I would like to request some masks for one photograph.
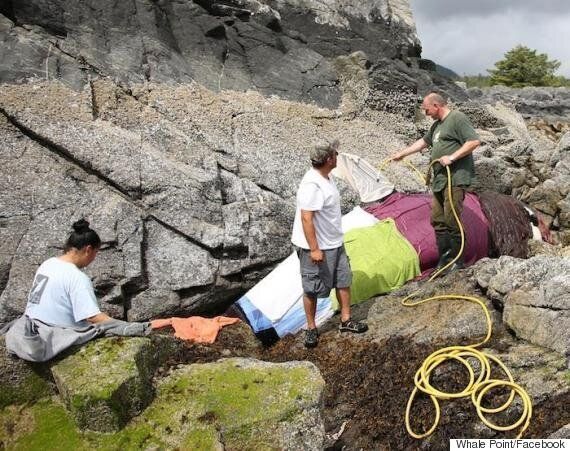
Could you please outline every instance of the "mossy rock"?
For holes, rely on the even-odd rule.
[[[8,355],[5,346],[5,337],[1,336],[0,341],[0,409],[12,404],[20,404],[34,401],[55,392],[47,366],[42,364],[33,364],[20,359],[14,356]]]
[[[178,449],[207,450],[224,449],[257,450],[285,449],[292,450],[319,450],[323,448],[324,428],[321,415],[324,381],[316,367],[309,362],[269,363],[248,359],[234,358],[206,364],[193,364],[175,370],[158,385],[156,398],[145,411],[119,432],[107,434],[78,430],[65,407],[56,400],[47,398],[33,405],[20,408],[12,407],[0,411],[0,448],[4,449],[29,451],[49,449],[68,450],[130,450],[151,449],[155,450]]]
[[[138,414],[149,404],[153,397],[153,391],[151,379],[159,362],[157,349],[148,338],[130,338],[118,337],[94,340],[67,357],[52,366],[52,373],[63,400],[80,429],[106,432],[117,431],[122,427],[134,416]]]
[[[251,359],[231,358],[208,364],[196,364],[187,366],[175,371],[159,385],[156,400],[138,420],[137,428],[151,428],[154,436],[168,447],[181,447],[185,449],[214,449],[222,442],[227,449],[322,449],[324,428],[321,417],[322,399],[324,381],[316,367],[308,362],[292,362],[280,364],[268,363]]]

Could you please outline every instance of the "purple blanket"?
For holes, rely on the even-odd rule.
[[[427,194],[413,194],[393,193],[382,201],[368,205],[364,209],[378,219],[393,218],[399,231],[412,245],[418,253],[422,271],[434,268],[437,264],[439,258],[434,231],[430,223],[431,195]],[[465,231],[466,241],[465,264],[469,265],[488,255],[488,238],[489,224],[483,212],[477,195],[467,192],[464,204],[464,208],[461,218]]]

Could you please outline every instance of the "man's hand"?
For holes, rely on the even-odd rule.
[[[445,155],[447,156],[442,156],[438,161],[443,167],[449,166],[454,163],[454,160],[451,159],[450,156],[449,156]]]
[[[398,161],[406,157],[415,153],[420,152],[428,146],[424,139],[421,138],[411,145],[391,155],[389,159],[392,161]]]
[[[318,264],[322,263],[324,259],[324,255],[322,251],[323,250],[317,249],[310,251],[310,256],[313,263],[314,264]]]
[[[392,161],[400,161],[405,155],[404,156],[404,151],[399,151],[392,155],[389,159]]]

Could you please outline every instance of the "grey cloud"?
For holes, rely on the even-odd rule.
[[[493,68],[495,62],[503,58],[505,53],[517,45],[524,45],[548,55],[550,59],[557,59],[562,63],[558,73],[570,78],[570,48],[567,44],[570,40],[570,0],[551,0],[543,2],[527,0],[482,0],[478,1],[426,0],[410,0],[416,23],[418,33],[423,49],[422,56],[451,69],[460,74],[486,74],[486,70]]]
[[[450,18],[473,17],[486,17],[491,15],[512,14],[531,14],[537,16],[556,16],[570,13],[570,1],[566,0],[476,0],[472,1],[466,0],[411,0],[412,8],[416,19],[435,21],[436,22]]]

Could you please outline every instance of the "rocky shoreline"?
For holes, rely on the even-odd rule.
[[[103,310],[115,317],[135,321],[170,316],[220,314],[291,252],[290,235],[297,183],[308,166],[307,149],[317,140],[339,138],[343,151],[359,155],[378,167],[391,153],[423,135],[430,123],[417,110],[419,97],[433,88],[448,94],[454,105],[472,120],[483,143],[474,155],[478,179],[475,188],[513,195],[540,213],[555,243],[529,242],[530,259],[484,259],[472,267],[433,282],[412,282],[396,292],[371,299],[354,310],[358,319],[367,319],[371,330],[362,337],[339,337],[336,317],[323,328],[319,348],[308,352],[298,337],[287,337],[271,348],[263,348],[245,323],[224,329],[214,346],[187,344],[162,333],[146,338],[97,340],[46,365],[31,365],[0,352],[0,448],[15,449],[443,449],[451,437],[514,437],[516,430],[503,435],[483,426],[469,401],[445,402],[439,427],[431,437],[419,442],[407,435],[403,417],[415,372],[427,354],[444,345],[474,343],[486,332],[482,311],[460,300],[408,308],[399,301],[417,289],[425,296],[449,292],[480,296],[491,313],[494,334],[485,351],[501,357],[533,400],[534,415],[525,437],[568,437],[570,389],[570,90],[549,88],[468,90],[435,73],[433,64],[422,58],[408,0],[377,0],[364,4],[344,1],[326,8],[314,0],[153,2],[141,0],[121,5],[105,0],[90,9],[58,0],[27,0],[0,5],[0,136],[4,147],[0,155],[0,324],[20,316],[34,272],[43,260],[59,253],[71,223],[84,215],[104,241],[99,257],[88,269]],[[404,165],[390,165],[384,172],[400,192],[426,192],[426,187]],[[466,373],[452,365],[436,377],[445,389],[461,390]],[[432,404],[420,401],[415,408],[414,428],[422,430],[433,420]],[[355,194],[342,185],[342,208],[346,212],[359,203]],[[507,423],[521,413],[517,403],[499,420]],[[427,155],[411,159],[421,169],[428,167]]]

